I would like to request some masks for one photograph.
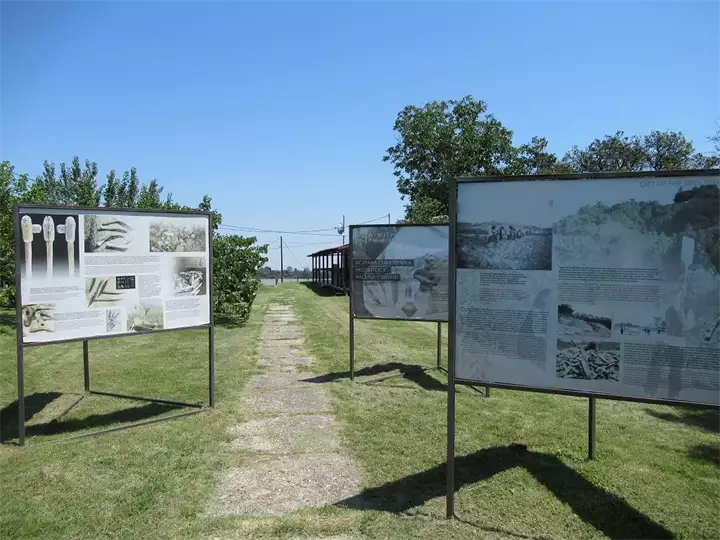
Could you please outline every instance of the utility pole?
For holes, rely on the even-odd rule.
[[[280,282],[283,283],[284,281],[284,270],[283,249],[283,239],[281,235],[280,238],[280,261],[281,265],[280,272]]]

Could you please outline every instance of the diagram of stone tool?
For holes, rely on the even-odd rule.
[[[54,249],[55,235],[59,234],[64,235],[67,247],[68,267],[68,275],[73,278],[75,274],[75,240],[77,229],[77,224],[75,218],[70,216],[65,219],[65,223],[56,225],[52,216],[45,216],[41,224],[35,224],[30,216],[26,215],[21,218],[21,229],[24,246],[25,270],[26,277],[32,277],[32,269],[33,255],[32,244],[34,235],[42,233],[46,246],[46,278],[53,278]]]

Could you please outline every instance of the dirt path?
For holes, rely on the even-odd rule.
[[[246,451],[257,452],[257,457],[246,458],[243,465],[229,470],[209,511],[212,515],[284,515],[300,509],[329,505],[360,493],[359,471],[355,462],[342,452],[337,426],[332,415],[328,392],[321,385],[302,381],[312,377],[311,373],[298,373],[297,366],[311,366],[314,360],[304,352],[301,326],[297,322],[290,307],[278,303],[269,305],[263,327],[258,365],[267,369],[267,373],[251,378],[242,397],[242,407],[253,417],[235,428],[233,446]]]

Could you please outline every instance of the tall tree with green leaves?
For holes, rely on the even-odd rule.
[[[387,150],[383,160],[393,164],[399,193],[407,202],[405,220],[413,222],[425,222],[448,213],[448,183],[451,178],[470,175],[477,176],[507,174],[527,174],[553,171],[555,167],[562,167],[555,156],[547,151],[547,140],[534,137],[531,142],[518,148],[513,145],[512,132],[488,112],[486,102],[467,96],[459,100],[433,101],[421,107],[407,105],[397,116],[394,126],[398,142]]]
[[[627,136],[621,131],[594,140],[585,148],[574,147],[564,155],[563,162],[574,172],[585,172],[652,171],[675,170],[698,168],[717,168],[720,164],[720,159],[716,156],[708,156],[695,151],[694,144],[681,133],[669,131],[664,132],[655,130],[644,136]]]

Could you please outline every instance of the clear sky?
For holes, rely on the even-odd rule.
[[[10,160],[19,172],[40,173],[43,160],[70,161],[75,154],[97,162],[102,175],[136,166],[142,180],[158,179],[181,203],[195,205],[208,192],[227,224],[275,230],[329,229],[345,216],[348,225],[390,214],[394,222],[403,212],[390,165],[381,161],[385,149],[394,143],[393,122],[403,106],[471,95],[488,103],[490,111],[515,133],[516,144],[543,135],[557,154],[622,128],[627,134],[642,134],[654,129],[682,130],[703,152],[720,116],[720,11],[718,2],[460,2],[456,3],[244,2],[1,2],[0,7],[0,158]],[[306,253],[338,243],[339,234],[330,237],[284,234],[292,252],[304,265]],[[279,235],[262,232],[257,238],[276,247]],[[279,251],[271,250],[271,266],[279,266]],[[299,266],[288,252],[285,265]]]

